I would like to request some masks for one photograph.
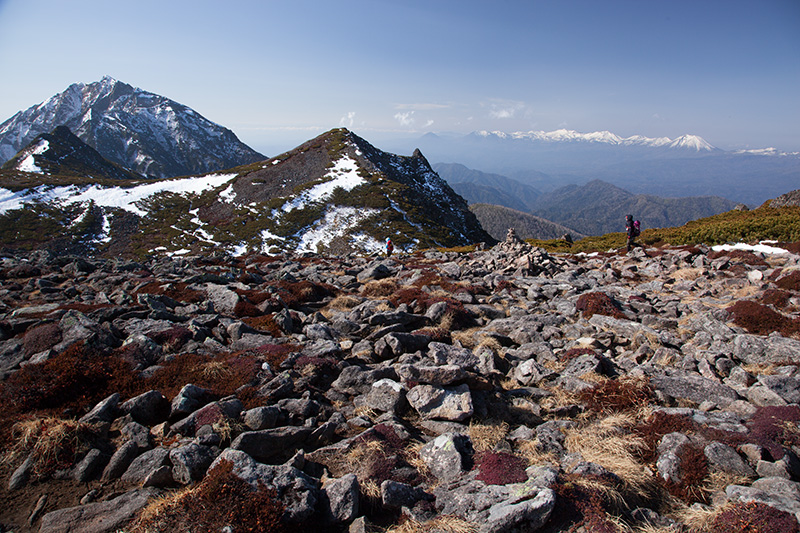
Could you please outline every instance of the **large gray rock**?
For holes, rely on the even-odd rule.
[[[766,337],[748,334],[738,334],[733,341],[733,354],[736,359],[748,364],[759,365],[787,363],[800,363],[800,341],[779,336],[770,335]]]
[[[102,481],[107,481],[119,478],[123,475],[139,452],[139,448],[135,441],[128,440],[119,447],[114,453],[105,468],[101,477]]]
[[[134,459],[121,478],[122,482],[142,485],[146,478],[155,470],[161,467],[169,464],[169,459],[170,451],[165,448],[159,447],[143,453]]]
[[[381,379],[373,384],[369,392],[366,396],[365,401],[367,406],[378,411],[394,413],[401,411],[406,404],[406,391],[404,386],[394,380],[386,379]]]
[[[232,465],[232,473],[257,488],[259,483],[263,483],[266,487],[275,489],[278,497],[285,507],[284,520],[290,523],[298,523],[306,521],[314,514],[319,498],[319,489],[317,481],[296,468],[288,465],[269,465],[260,463],[243,451],[228,448],[219,455],[209,469],[215,468],[221,461],[229,461]]]
[[[189,444],[173,448],[169,452],[169,458],[172,465],[172,477],[176,482],[186,485],[202,479],[215,456],[213,450],[207,446],[203,446],[193,442]]]
[[[407,398],[412,407],[424,418],[433,419],[440,419],[458,422],[464,421],[473,415],[474,411],[471,394],[469,388],[465,383],[456,387],[444,388],[431,385],[419,385],[411,389],[407,394]]]
[[[433,500],[432,495],[427,494],[423,489],[404,483],[391,480],[384,480],[381,485],[381,501],[384,508],[393,510],[397,510],[404,507],[412,508],[419,500]]]
[[[712,442],[704,448],[704,453],[709,462],[712,467],[719,471],[749,477],[753,477],[756,473],[751,466],[746,463],[732,447],[719,442]]]
[[[462,475],[469,463],[472,447],[469,437],[465,435],[452,433],[441,435],[425,445],[419,451],[420,456],[435,477],[445,483],[452,482]]]
[[[762,503],[791,514],[800,519],[800,484],[781,478],[761,478],[755,482],[750,487],[738,485],[729,485],[726,489],[726,494],[731,501],[746,503],[755,502]]]
[[[455,346],[438,342],[431,342],[428,346],[428,351],[429,355],[437,365],[455,365],[467,370],[475,371],[480,362],[480,358],[468,349],[459,346]]]
[[[534,498],[520,501],[511,500],[499,503],[491,507],[486,521],[480,526],[479,533],[502,533],[524,525],[526,531],[535,531],[543,527],[549,518],[555,505],[556,499],[555,493],[550,488],[542,488]]]
[[[449,364],[433,366],[429,365],[411,364],[402,364],[396,366],[398,376],[405,382],[413,382],[441,386],[446,386],[467,380],[468,374],[461,366]]]
[[[676,376],[656,375],[651,377],[650,382],[654,388],[670,397],[678,399],[688,399],[699,404],[708,401],[712,402],[721,407],[726,407],[739,398],[735,390],[727,386],[691,373],[684,373]]]
[[[107,533],[116,531],[130,521],[151,499],[161,495],[159,490],[152,488],[144,488],[125,493],[118,497],[110,500],[57,510],[43,515],[39,533]]]
[[[351,473],[329,482],[322,489],[320,495],[320,508],[321,512],[327,521],[331,523],[348,523],[354,520],[359,514],[359,483],[356,475]]]
[[[309,427],[286,426],[277,428],[256,431],[244,432],[237,436],[231,444],[231,449],[244,452],[256,460],[265,462],[277,456],[285,455],[299,447],[310,437],[314,429]]]

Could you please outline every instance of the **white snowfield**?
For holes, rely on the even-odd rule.
[[[358,173],[358,163],[346,154],[335,162],[334,166],[325,176],[325,178],[333,178],[304,191],[294,199],[285,203],[281,209],[285,212],[289,212],[295,209],[301,209],[305,207],[306,203],[311,202],[323,201],[328,199],[336,188],[340,187],[346,191],[350,191],[357,186],[367,182]]]
[[[213,174],[201,177],[159,181],[154,183],[147,183],[129,188],[119,187],[105,187],[97,185],[83,186],[79,187],[74,185],[61,187],[42,186],[15,192],[0,187],[0,215],[12,210],[24,208],[25,204],[37,202],[60,203],[64,205],[92,201],[100,207],[119,208],[143,216],[148,213],[138,207],[137,203],[159,193],[170,192],[179,194],[186,193],[199,194],[222,185],[234,178],[238,174]]]
[[[715,251],[721,251],[742,250],[767,254],[785,254],[790,253],[788,250],[770,245],[771,244],[775,244],[775,241],[761,241],[758,245],[751,245],[742,243],[719,245],[711,247]]]

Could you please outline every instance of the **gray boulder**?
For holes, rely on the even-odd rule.
[[[132,519],[152,499],[160,495],[160,491],[152,487],[130,491],[110,500],[61,509],[43,515],[39,533],[108,533],[117,531]]]
[[[472,450],[472,443],[466,435],[450,433],[441,435],[425,445],[419,451],[420,456],[434,476],[444,483],[449,483],[459,478],[468,467]]]
[[[440,419],[458,422],[465,420],[472,416],[474,412],[470,391],[466,383],[456,387],[446,388],[429,385],[419,385],[411,389],[407,394],[407,398],[412,407],[424,418],[433,419]]]
[[[319,505],[321,512],[328,523],[348,523],[353,521],[359,514],[359,483],[356,475],[351,473],[329,482],[323,487],[320,493],[320,501]]]
[[[200,445],[196,443],[192,443],[169,450],[169,459],[172,464],[172,476],[175,481],[184,485],[201,480],[215,457],[213,450],[209,447]]]

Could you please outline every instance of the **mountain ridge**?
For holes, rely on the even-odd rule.
[[[21,186],[19,169],[0,176],[0,227],[0,241],[7,246],[58,248],[84,253],[95,252],[129,257],[153,254],[182,254],[221,249],[238,256],[246,252],[273,253],[284,251],[304,251],[344,254],[352,252],[376,253],[382,250],[385,239],[390,236],[398,250],[405,251],[437,246],[455,246],[492,241],[462,199],[434,171],[419,150],[409,157],[385,153],[346,129],[334,129],[272,159],[201,176],[110,184],[35,174],[38,185]]]

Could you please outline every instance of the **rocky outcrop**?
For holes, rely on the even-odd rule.
[[[594,525],[612,515],[630,524],[682,524],[666,504],[667,493],[711,511],[747,501],[800,517],[799,343],[788,330],[756,333],[758,316],[737,316],[732,305],[744,300],[781,314],[784,324],[797,322],[800,288],[794,281],[800,258],[790,253],[765,257],[715,254],[703,247],[636,250],[630,254],[556,255],[532,247],[511,235],[495,248],[462,254],[434,251],[397,259],[252,256],[244,259],[187,257],[140,262],[32,254],[5,256],[0,264],[0,365],[4,399],[32,374],[51,384],[60,361],[120,361],[113,371],[131,373],[124,388],[112,390],[101,373],[83,398],[48,398],[67,419],[93,429],[91,442],[58,470],[44,473],[33,454],[17,443],[3,489],[11,510],[24,505],[23,489],[45,491],[51,479],[72,480],[93,496],[82,503],[42,499],[39,510],[20,508],[7,516],[26,518],[1,525],[45,531],[115,531],[132,521],[150,498],[186,487],[194,491],[222,463],[248,484],[273,490],[287,524],[315,524],[338,531],[393,517],[433,524],[444,515],[486,532]],[[10,399],[7,416],[45,414],[38,395],[30,392]],[[598,486],[619,496],[617,506],[599,497]]]

